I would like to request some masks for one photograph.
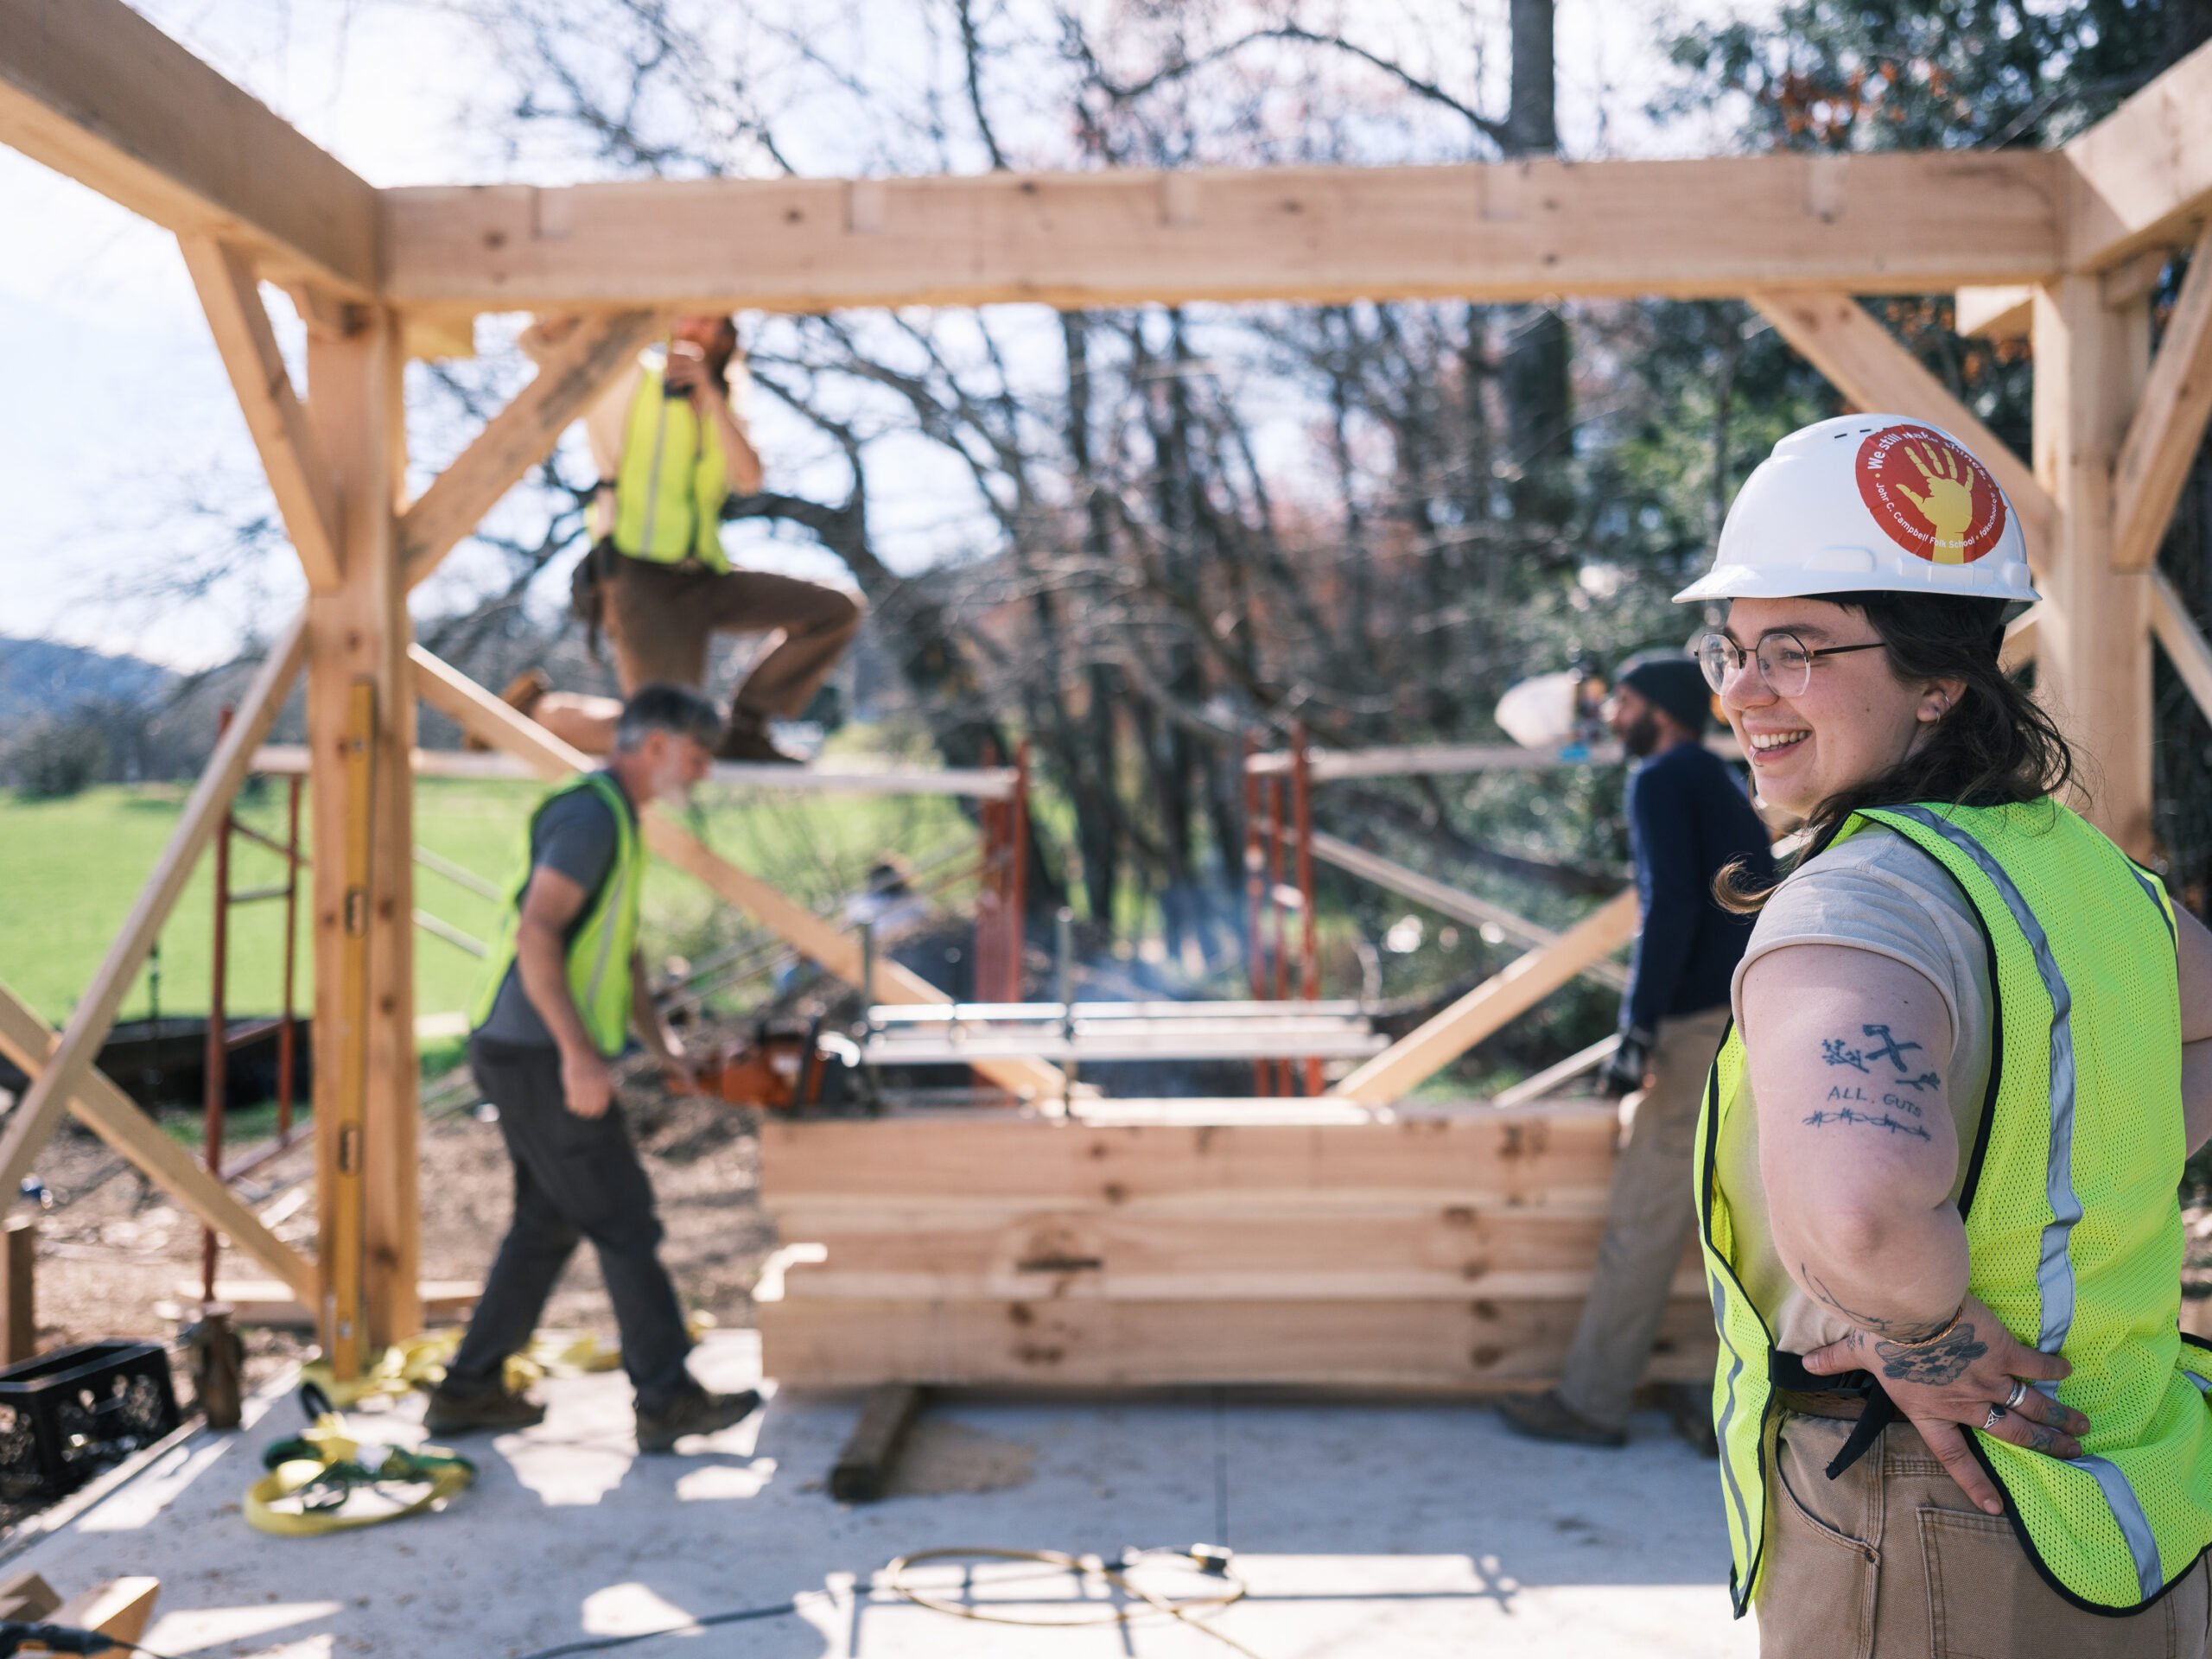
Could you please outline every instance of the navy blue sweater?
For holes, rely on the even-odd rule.
[[[1728,764],[1697,742],[1683,742],[1643,762],[1629,780],[1626,801],[1642,917],[1629,986],[1623,1002],[1621,1027],[1653,1031],[1659,1020],[1693,1014],[1728,1002],[1732,976],[1749,938],[1753,919],[1722,910],[1711,893],[1715,874],[1740,855],[1752,876],[1770,880],[1773,870],[1768,831],[1750,805],[1743,785]]]

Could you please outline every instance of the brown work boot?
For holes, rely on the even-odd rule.
[[[766,717],[755,711],[734,706],[727,726],[713,748],[715,760],[752,764],[801,765],[799,759],[777,747],[770,735]]]
[[[1669,1386],[1667,1401],[1671,1423],[1683,1440],[1703,1458],[1718,1459],[1719,1448],[1710,1387],[1686,1383]]]
[[[500,695],[500,699],[526,718],[530,718],[537,702],[554,688],[550,675],[542,668],[533,667],[524,671],[513,677]],[[464,747],[470,752],[489,752],[493,746],[470,734],[464,739]]]
[[[696,1387],[659,1411],[638,1410],[636,1431],[639,1451],[643,1453],[672,1452],[678,1440],[690,1436],[710,1434],[742,1422],[759,1408],[762,1400],[757,1390],[747,1389],[733,1395],[712,1394]]]
[[[1554,1389],[1538,1395],[1512,1395],[1499,1402],[1497,1409],[1509,1427],[1524,1437],[1552,1442],[1606,1447],[1624,1446],[1627,1439],[1624,1430],[1606,1428],[1579,1414],[1563,1401]]]
[[[545,1408],[499,1386],[471,1393],[456,1393],[442,1385],[431,1392],[424,1417],[425,1429],[434,1436],[450,1436],[485,1431],[505,1432],[534,1427],[543,1421]]]

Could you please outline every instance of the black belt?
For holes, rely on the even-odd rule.
[[[1838,1394],[1859,1396],[1866,1403],[1848,1437],[1824,1473],[1833,1482],[1869,1452],[1883,1430],[1902,1415],[1898,1408],[1873,1374],[1861,1370],[1834,1376],[1820,1376],[1806,1370],[1802,1355],[1777,1350],[1770,1354],[1770,1382],[1773,1387],[1796,1392]]]

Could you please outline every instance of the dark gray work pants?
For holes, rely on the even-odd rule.
[[[550,1293],[582,1238],[595,1247],[618,1326],[622,1357],[641,1412],[660,1412],[696,1386],[684,1364],[690,1344],[672,1283],[657,1253],[663,1235],[650,1182],[636,1155],[619,1102],[597,1120],[580,1117],[565,1108],[557,1049],[506,1044],[479,1037],[469,1046],[476,1081],[493,1104],[515,1173],[514,1217],[488,1274],[483,1294],[448,1374],[446,1387],[464,1395],[497,1385],[505,1357],[526,1348]]]

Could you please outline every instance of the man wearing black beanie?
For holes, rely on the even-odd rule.
[[[1724,912],[1712,895],[1714,875],[1738,858],[1758,881],[1772,879],[1769,836],[1730,766],[1702,745],[1711,697],[1700,666],[1681,653],[1649,652],[1631,658],[1618,669],[1604,718],[1638,766],[1627,785],[1626,807],[1641,908],[1641,928],[1620,1018],[1621,1042],[1604,1076],[1609,1094],[1643,1092],[1611,1184],[1596,1274],[1557,1389],[1510,1399],[1500,1408],[1511,1427],[1536,1439],[1618,1446],[1693,1227],[1692,1152],[1701,1087],[1727,1025],[1732,977],[1750,933],[1751,918]],[[1683,1433],[1708,1452],[1713,1443],[1707,1389],[1674,1414]]]

